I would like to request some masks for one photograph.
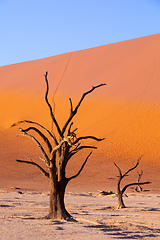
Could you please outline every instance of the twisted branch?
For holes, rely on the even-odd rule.
[[[100,138],[102,139],[92,136],[82,136],[84,137],[80,137],[76,139],[73,143],[74,145],[80,141],[80,140],[87,139],[92,139],[97,141],[101,141],[105,139],[106,138]]]

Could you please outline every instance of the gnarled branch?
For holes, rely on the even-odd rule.
[[[50,132],[50,131],[40,124],[36,122],[28,120],[21,120],[23,121],[18,121],[18,122],[11,125],[11,127],[16,126],[18,125],[16,124],[25,123],[29,123],[34,124],[38,126],[47,132],[51,137],[54,141],[57,146],[58,144],[56,137]]]
[[[62,135],[64,134],[66,129],[68,125],[71,121],[74,116],[76,115],[77,111],[85,97],[87,95],[93,91],[97,88],[101,87],[102,86],[107,85],[105,84],[100,84],[96,86],[92,86],[92,89],[84,93],[83,94],[79,102],[73,111],[73,106],[71,98],[68,100],[70,100],[70,104],[71,108],[70,111],[70,115],[64,126],[62,130]]]

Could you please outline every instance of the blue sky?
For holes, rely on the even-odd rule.
[[[94,47],[155,34],[160,33],[160,0],[0,0],[0,66],[21,62],[43,58],[60,54]]]

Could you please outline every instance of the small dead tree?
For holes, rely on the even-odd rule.
[[[117,168],[119,172],[117,188],[118,204],[117,208],[119,209],[124,208],[126,207],[123,200],[123,196],[127,188],[131,186],[138,185],[138,186],[146,184],[150,184],[152,182],[146,181],[148,182],[136,182],[125,185],[122,189],[122,191],[120,185],[123,178],[129,175],[127,174],[134,170],[138,166],[140,161],[142,157],[140,157],[137,162],[135,166],[132,168],[131,168],[123,174],[122,173],[121,169],[120,169],[115,162],[114,164]]]
[[[95,149],[98,147],[87,145],[81,145],[81,140],[86,139],[91,139],[97,141],[101,141],[105,138],[98,138],[94,136],[85,136],[77,137],[76,132],[77,128],[73,130],[72,129],[73,122],[72,121],[85,97],[96,89],[107,84],[101,84],[96,86],[92,86],[90,90],[84,93],[81,98],[76,107],[74,108],[71,98],[69,99],[70,103],[70,114],[62,129],[60,127],[56,119],[51,105],[48,99],[49,85],[47,75],[48,77],[48,72],[46,72],[45,77],[46,86],[45,101],[49,109],[51,118],[54,125],[58,133],[58,137],[46,128],[39,123],[28,120],[24,120],[12,125],[14,126],[20,123],[26,123],[31,125],[26,129],[18,128],[23,133],[19,135],[27,137],[31,139],[36,143],[40,150],[43,156],[39,158],[45,162],[47,167],[47,171],[38,164],[31,159],[27,157],[29,160],[21,160],[17,159],[16,161],[19,162],[33,165],[39,168],[40,171],[49,179],[50,183],[50,206],[48,215],[44,218],[53,219],[60,219],[73,220],[72,216],[68,212],[65,207],[64,199],[66,186],[73,179],[79,176],[83,169],[88,159],[92,153],[92,150],[88,155],[82,165],[79,171],[74,175],[68,178],[66,176],[66,168],[67,164],[72,157],[79,152],[84,149]],[[34,133],[36,133],[40,136],[41,140],[45,142],[48,151],[46,151],[38,140]],[[34,134],[29,134],[31,132]]]
[[[143,171],[142,169],[140,173],[138,172],[137,171],[138,175],[138,178],[137,183],[141,182],[140,181],[143,173]],[[135,189],[135,191],[140,192],[142,191],[142,187],[138,184],[137,185]]]

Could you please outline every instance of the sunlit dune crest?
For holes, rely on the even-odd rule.
[[[80,188],[91,187],[97,189],[98,186],[106,187],[113,186],[116,182],[117,171],[114,166],[113,161],[117,162],[124,170],[129,166],[136,162],[139,156],[143,155],[139,168],[144,170],[144,174],[143,178],[153,182],[148,188],[156,189],[160,189],[160,177],[158,173],[160,170],[160,69],[159,65],[160,53],[160,34],[150,36],[79,51],[55,56],[43,59],[0,67],[0,139],[1,157],[0,166],[1,170],[0,181],[0,186],[10,186],[11,182],[29,188],[46,188],[48,183],[37,169],[31,166],[18,163],[14,160],[18,158],[23,158],[25,154],[34,158],[38,159],[39,151],[31,140],[16,136],[19,132],[16,126],[13,128],[9,127],[18,121],[26,119],[35,121],[46,126],[50,129],[52,125],[50,119],[49,110],[45,102],[44,98],[46,86],[44,79],[44,75],[48,70],[48,77],[50,86],[49,99],[52,104],[56,118],[62,128],[69,115],[70,108],[69,99],[71,97],[74,105],[76,105],[82,94],[93,86],[102,83],[106,83],[107,85],[94,91],[86,97],[74,120],[74,127],[78,127],[77,135],[92,135],[106,139],[103,142],[95,143],[98,148],[92,155],[80,176],[70,186],[74,187],[77,186]],[[69,163],[67,174],[72,174],[75,170],[75,173],[87,154],[85,151],[79,156]],[[137,171],[131,178],[137,178]],[[111,177],[116,178],[112,180],[107,180]],[[40,185],[38,187],[37,178]]]

